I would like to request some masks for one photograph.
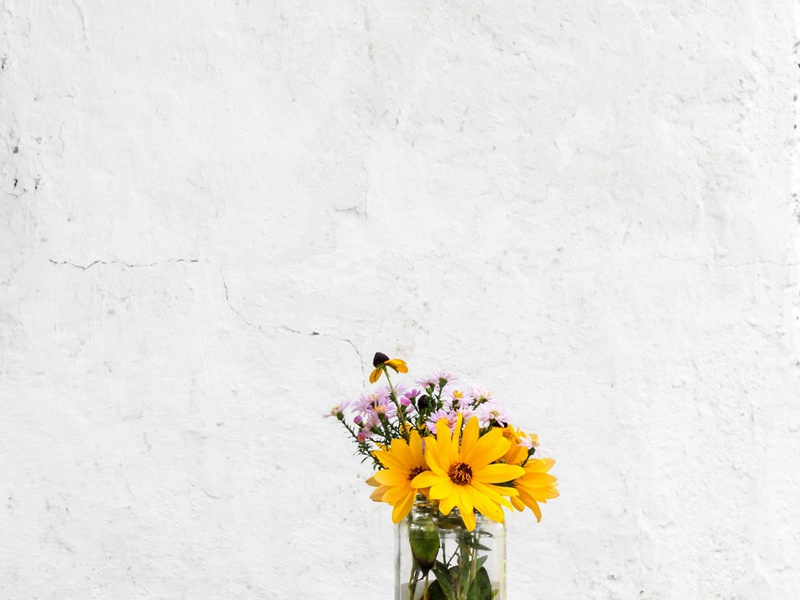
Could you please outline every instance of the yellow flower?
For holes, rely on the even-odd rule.
[[[541,521],[541,511],[537,503],[540,502],[544,503],[549,499],[559,497],[559,492],[556,488],[558,478],[547,473],[556,461],[550,458],[540,459],[531,458],[524,466],[524,474],[513,482],[515,488],[518,492],[518,496],[510,498],[516,510],[523,511],[525,506],[529,507],[537,517],[537,522]]]
[[[417,475],[427,470],[426,463],[423,454],[422,441],[417,431],[412,431],[408,442],[402,439],[393,439],[389,450],[377,450],[372,453],[381,463],[386,468],[378,471],[371,479],[378,486],[371,496],[372,499],[389,503],[393,506],[392,518],[394,523],[398,523],[407,516],[410,511],[417,493],[422,491],[411,487],[411,482]]]
[[[527,448],[523,447],[519,445],[521,440],[520,433],[513,426],[509,425],[501,429],[503,437],[509,441],[510,445],[508,450],[502,458],[503,462],[507,464],[520,465],[524,462],[527,457]]]
[[[389,490],[389,486],[383,486],[373,476],[366,480],[367,484],[376,488],[370,495],[370,499],[376,502],[381,502],[382,496]]]
[[[536,447],[538,444],[538,436],[534,434],[526,434],[524,431],[516,429],[513,426],[509,425],[502,428],[503,436],[512,443],[507,453],[503,456],[502,461],[508,464],[521,465],[528,459],[529,447]]]
[[[386,367],[390,367],[397,372],[406,373],[408,372],[408,368],[404,360],[395,358],[396,359],[391,359],[385,354],[379,352],[375,354],[373,361],[374,370],[370,374],[369,379],[370,383],[375,383],[380,377]]]
[[[439,510],[447,516],[456,505],[469,532],[475,528],[476,521],[473,509],[498,522],[505,521],[502,506],[513,507],[504,496],[515,496],[519,493],[513,488],[494,484],[509,482],[523,475],[523,469],[517,465],[491,464],[508,452],[510,442],[504,438],[501,429],[494,428],[481,437],[477,417],[470,418],[461,434],[462,415],[459,411],[454,433],[450,432],[448,420],[444,418],[437,421],[435,441],[429,437],[426,443],[425,459],[431,470],[416,476],[411,484],[414,488],[430,487],[429,498],[439,501]]]

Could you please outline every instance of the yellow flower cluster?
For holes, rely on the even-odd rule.
[[[456,506],[467,529],[472,532],[476,524],[474,510],[497,522],[504,522],[503,506],[523,511],[526,505],[541,520],[541,513],[538,504],[558,496],[555,477],[547,473],[554,463],[551,459],[528,459],[527,449],[517,441],[525,434],[510,428],[492,428],[481,436],[477,417],[470,418],[462,429],[462,416],[460,412],[452,433],[447,418],[437,421],[435,437],[427,437],[423,450],[423,442],[417,431],[412,431],[409,442],[401,439],[394,440],[388,450],[374,451],[375,456],[385,468],[377,472],[368,482],[377,488],[370,497],[376,501],[387,502],[393,506],[392,520],[396,523],[404,519],[410,511],[418,492],[430,499],[438,501],[441,514],[448,515]]]
[[[370,498],[392,505],[392,520],[397,523],[407,518],[419,494],[437,503],[440,513],[447,515],[456,507],[466,528],[472,532],[476,526],[476,512],[499,523],[504,521],[504,508],[522,511],[527,507],[541,520],[540,504],[559,496],[556,477],[549,473],[555,462],[551,459],[537,457],[538,437],[510,426],[506,413],[484,388],[460,388],[451,383],[458,378],[447,372],[441,371],[417,383],[422,389],[409,390],[404,386],[392,385],[390,373],[408,373],[408,368],[404,360],[378,352],[374,357],[369,381],[374,384],[385,374],[387,385],[361,397],[358,401],[336,405],[327,416],[334,416],[340,421],[357,444],[358,452],[373,461],[377,472],[366,482],[375,488]],[[353,413],[349,419],[344,413],[347,409]]]

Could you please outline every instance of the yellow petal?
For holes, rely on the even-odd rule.
[[[443,463],[440,457],[440,453],[435,438],[428,437],[424,453],[425,461],[430,469],[437,474],[444,477],[447,477],[447,470],[449,467],[449,463]]]
[[[410,435],[409,446],[412,456],[413,460],[419,462],[423,462],[423,453],[422,442],[421,438],[419,434],[416,430],[413,430]]]
[[[416,491],[411,489],[408,485],[398,486],[390,488],[382,498],[382,502],[386,502],[394,506],[403,501],[408,494],[415,495]]]
[[[407,373],[408,369],[406,364],[404,360],[395,358],[385,362],[384,364],[394,369],[395,371],[403,373]]]
[[[444,498],[440,499],[439,504],[439,508],[440,512],[444,515],[449,515],[452,510],[456,504],[456,494],[451,494]]]
[[[513,508],[510,502],[503,495],[518,495],[517,491],[510,488],[503,488],[489,484],[484,484],[474,480],[470,483],[476,490],[486,496],[490,500],[498,504],[501,504],[509,508]],[[510,490],[511,493],[504,491],[499,490]]]
[[[479,439],[479,425],[477,417],[472,416],[466,423],[461,440],[460,455],[464,461],[470,455],[470,451],[473,446]]]
[[[468,486],[456,486],[456,491],[458,495],[458,504],[460,512],[473,512],[474,505],[472,500],[470,494],[465,491]]]
[[[456,455],[457,457],[457,437],[456,440],[456,452],[452,453],[452,440],[448,418],[440,418],[436,424],[436,444],[437,462],[446,472]]]
[[[448,479],[437,474],[431,471],[425,471],[418,474],[411,482],[411,486],[415,488],[421,488],[430,487],[448,481]]]
[[[539,473],[544,473],[550,470],[555,463],[553,459],[549,458],[543,459],[531,458],[525,465],[526,471],[538,472]]]
[[[441,480],[430,487],[429,495],[430,499],[437,500],[445,498],[453,495],[455,486],[448,480]]]
[[[476,509],[482,514],[490,519],[497,520],[497,513],[498,511],[502,512],[498,505],[494,503],[472,486],[469,485],[462,488],[462,493],[467,495]]]
[[[459,444],[461,435],[461,431],[463,420],[463,415],[459,410],[457,417],[455,428],[452,435],[450,446],[451,457],[455,457],[459,456]]]
[[[462,454],[461,459],[465,462],[469,463],[474,469],[478,469],[493,462],[503,456],[508,450],[510,446],[510,442],[502,436],[502,430],[498,428],[494,428],[486,434],[480,437],[478,441],[469,448],[469,453]]]
[[[442,438],[446,437],[449,442],[451,433],[449,424],[449,420],[444,416],[437,421],[435,426],[436,434],[436,440],[438,441]]]
[[[382,450],[374,450],[373,454],[381,463],[385,467],[389,469],[402,470],[406,469],[408,467],[391,452]]]
[[[370,499],[376,502],[384,502],[384,496],[390,489],[386,486],[378,486],[370,495]]]
[[[523,468],[515,465],[510,465],[495,463],[483,467],[474,471],[474,476],[480,481],[484,483],[502,483],[511,481],[526,474]]]
[[[551,487],[557,483],[557,478],[552,475],[544,473],[528,473],[520,479],[520,482],[529,487]]]
[[[474,531],[476,524],[476,520],[475,513],[471,510],[468,511],[464,510],[459,506],[460,513],[463,521],[468,531]]]
[[[408,495],[405,499],[394,507],[392,514],[392,519],[394,523],[398,523],[404,519],[409,513],[413,505],[416,494],[413,493]]]
[[[371,383],[375,383],[380,377],[383,370],[380,367],[376,367],[371,373],[369,377],[370,384]]]
[[[375,473],[374,477],[381,485],[394,486],[402,485],[407,479],[407,475],[404,475],[396,471],[388,470],[381,470]]]
[[[396,458],[407,468],[408,468],[413,460],[413,457],[411,453],[407,442],[403,439],[399,438],[394,438],[391,443],[391,451]]]

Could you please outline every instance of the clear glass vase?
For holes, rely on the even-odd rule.
[[[395,600],[506,600],[505,563],[505,525],[490,520],[479,513],[476,514],[476,528],[471,532],[467,530],[456,507],[447,517],[441,514],[436,503],[418,496],[409,516],[396,526],[395,545]]]

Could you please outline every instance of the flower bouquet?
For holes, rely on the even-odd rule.
[[[392,521],[398,525],[396,537],[396,600],[505,600],[505,547],[504,508],[522,511],[527,507],[541,520],[540,504],[558,496],[556,477],[548,473],[555,460],[543,457],[536,436],[512,427],[507,412],[481,387],[459,385],[458,378],[444,371],[417,381],[414,387],[392,382],[389,372],[408,373],[406,362],[376,352],[369,380],[373,385],[385,374],[387,384],[362,395],[358,400],[337,405],[327,415],[339,420],[357,445],[357,453],[373,463],[376,473],[366,481],[374,489],[370,499],[392,505]]]

